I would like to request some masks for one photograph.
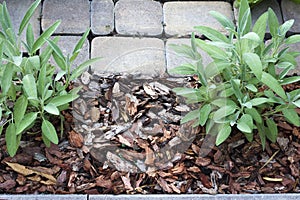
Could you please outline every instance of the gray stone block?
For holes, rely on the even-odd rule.
[[[178,55],[170,46],[170,44],[182,45],[182,44],[191,46],[191,40],[189,39],[168,39],[166,45],[166,53],[167,69],[168,73],[172,75],[176,75],[175,74],[169,73],[169,70],[174,68],[183,64],[191,63],[195,63],[195,61],[185,57],[182,55]],[[205,52],[200,49],[199,50],[199,51],[202,57],[204,66],[205,66],[214,60]]]
[[[83,33],[89,28],[90,24],[90,4],[89,0],[45,0],[43,5],[42,28],[43,32],[46,29],[58,20],[61,20],[61,23],[55,33],[79,34]]]
[[[59,40],[57,44],[60,48],[61,49],[64,56],[71,55],[78,41],[80,40],[81,36],[59,36],[60,39]],[[90,42],[86,41],[83,46],[75,61],[74,61],[72,66],[70,67],[73,69],[85,61],[89,59],[89,43]],[[51,58],[51,63],[54,64],[55,62],[53,58]],[[41,49],[45,49],[45,45],[44,47]]]
[[[95,63],[91,66],[93,71],[101,72],[114,73],[119,73],[124,72],[144,75],[157,76],[161,75],[165,73],[165,66],[164,45],[163,41],[159,39],[155,38],[142,38],[116,37],[96,37],[92,41],[91,57],[103,57],[99,62]]]
[[[233,15],[232,8],[230,4],[226,2],[210,1],[201,1],[199,2],[168,2],[163,5],[164,18],[165,32],[167,36],[180,36],[189,35],[194,31],[194,26],[200,26],[198,25],[207,26],[216,29],[223,32],[226,32],[224,28],[208,13],[211,11],[217,11],[221,13],[233,21]]]
[[[17,195],[0,195],[0,199],[7,200],[71,200],[69,199],[76,200],[88,200],[88,195],[41,195],[43,194],[35,195],[29,195],[31,194],[25,195],[19,194]]]
[[[94,34],[101,35],[105,35],[109,34],[113,31],[114,27],[114,4],[112,0],[93,0],[91,3],[91,29]]]
[[[252,23],[254,26],[254,24],[257,20],[264,12],[268,11],[268,8],[271,8],[275,13],[277,17],[280,24],[282,24],[283,23],[282,16],[280,8],[280,5],[279,5],[277,0],[265,0],[263,1],[251,8],[252,19]],[[234,13],[236,21],[237,23],[238,17],[238,12],[239,12],[237,8],[234,8]],[[268,26],[266,32],[269,33],[269,29]]]
[[[162,34],[163,28],[162,22],[163,20],[162,7],[160,3],[155,1],[145,0],[121,0],[116,3],[115,10],[115,22],[116,30],[119,34],[126,35],[139,35],[156,36]]]
[[[258,200],[256,199],[265,200],[270,200],[268,199],[277,200],[297,200],[300,198],[300,194],[293,194],[219,194],[215,195],[201,194],[191,194],[169,195],[165,194],[149,195],[106,195],[103,196],[99,195],[89,195],[89,200]]]
[[[15,33],[18,34],[19,27],[22,20],[26,12],[30,6],[34,1],[35,0],[22,0],[22,3],[20,3],[20,0],[10,0],[6,2],[9,13],[11,17],[12,23],[13,24]],[[35,40],[40,34],[40,21],[41,9],[41,5],[39,5],[31,19],[30,22],[34,31]],[[21,40],[26,41],[26,27],[21,36]],[[4,0],[0,0],[0,3],[3,3]],[[25,49],[21,49],[24,51],[25,51]]]
[[[294,25],[291,29],[290,31],[296,33],[300,33],[300,4],[298,4],[290,0],[284,0],[280,2],[282,3],[281,4],[283,16],[284,21],[286,21],[290,19],[294,19],[295,21]]]

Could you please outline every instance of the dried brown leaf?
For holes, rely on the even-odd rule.
[[[72,130],[72,131],[69,132],[69,141],[71,145],[72,146],[77,148],[81,148],[83,145],[84,140],[82,135],[81,134],[76,132]]]

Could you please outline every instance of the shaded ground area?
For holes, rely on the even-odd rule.
[[[83,87],[83,94],[87,94],[86,90],[91,90],[90,84],[94,81],[93,89],[97,94],[97,99],[93,95],[94,105],[90,101],[82,116],[93,121],[92,125],[98,124],[99,128],[93,140],[103,137],[105,141],[88,143],[82,139],[87,138],[87,133],[74,130],[75,124],[71,113],[78,112],[75,102],[73,111],[65,112],[67,136],[63,136],[59,144],[46,148],[42,143],[39,134],[27,136],[21,143],[21,148],[14,158],[8,157],[3,135],[0,140],[1,147],[0,152],[0,193],[22,193],[35,194],[40,193],[71,194],[75,193],[98,194],[132,194],[193,193],[223,194],[232,193],[273,193],[300,192],[299,177],[300,143],[300,130],[287,123],[280,117],[273,117],[279,127],[279,135],[276,144],[266,143],[266,150],[262,151],[259,138],[256,133],[253,143],[248,143],[242,134],[236,131],[229,140],[218,147],[212,147],[214,137],[205,136],[204,128],[199,128],[192,132],[194,139],[189,147],[180,153],[161,156],[166,162],[156,162],[158,158],[155,152],[160,151],[167,145],[180,145],[174,138],[182,142],[183,138],[179,137],[180,130],[179,119],[175,117],[179,112],[186,112],[187,108],[176,101],[177,97],[167,89],[167,85],[159,84],[159,79],[153,88],[153,81],[143,81],[138,84],[134,81],[123,83],[122,78],[111,76],[96,80],[92,78]],[[159,112],[166,111],[174,121],[163,121],[163,114],[157,119],[144,110],[155,111],[148,108],[159,106]],[[114,95],[120,99],[119,112],[125,113],[117,115],[115,108],[111,103]],[[123,126],[128,123],[132,123],[130,128],[116,132],[113,126]],[[117,151],[105,151],[101,149],[107,144],[118,148]],[[182,80],[181,84],[194,86],[194,78]],[[142,123],[143,131],[139,132],[134,128],[137,123]],[[287,86],[286,90],[300,88],[300,84]],[[121,88],[126,85],[133,86],[126,89]],[[164,83],[174,84],[171,79]],[[177,148],[176,153],[183,149]],[[141,170],[127,170],[132,168]],[[147,135],[143,134],[148,129]],[[122,94],[125,90],[127,94]],[[33,128],[32,133],[36,132]],[[119,85],[119,89],[115,85]]]

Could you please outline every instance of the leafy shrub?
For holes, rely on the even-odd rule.
[[[300,35],[295,35],[285,38],[286,34],[293,24],[295,20],[289,20],[280,26],[274,11],[270,9],[259,17],[253,27],[251,17],[249,5],[246,0],[242,0],[239,13],[237,29],[232,22],[224,16],[217,12],[212,11],[211,15],[215,17],[228,32],[227,36],[209,27],[201,26],[194,27],[196,30],[208,38],[211,41],[204,41],[200,39],[196,39],[194,34],[192,34],[191,43],[191,47],[187,45],[173,45],[174,50],[178,53],[194,61],[175,68],[170,72],[177,74],[190,75],[197,75],[199,79],[199,88],[174,88],[174,91],[178,94],[186,97],[188,103],[199,103],[201,107],[189,113],[182,119],[181,123],[194,120],[194,126],[205,125],[207,134],[211,134],[216,136],[216,146],[225,141],[230,135],[234,127],[245,135],[248,141],[253,141],[253,133],[258,133],[260,137],[263,148],[265,148],[266,138],[275,143],[278,133],[277,126],[273,119],[276,116],[282,116],[290,123],[296,126],[300,126],[300,118],[298,114],[295,110],[296,107],[300,108],[300,88],[290,92],[284,92],[283,86],[300,81],[300,76],[296,76],[288,77],[287,75],[290,70],[294,69],[297,64],[295,59],[300,53],[289,51],[289,45],[295,43],[300,42]],[[201,56],[197,49],[200,48],[208,54],[214,61],[203,67]],[[269,27],[272,40],[267,44],[264,40],[267,24]]]
[[[61,131],[63,131],[63,117],[60,111],[70,108],[68,103],[72,101],[78,97],[77,93],[81,88],[75,88],[69,91],[68,90],[71,81],[75,80],[95,59],[86,61],[81,64],[71,72],[71,67],[73,62],[79,53],[90,30],[87,30],[78,42],[71,55],[64,56],[57,44],[59,38],[49,39],[61,22],[57,21],[46,30],[35,40],[32,27],[29,21],[41,0],[36,0],[30,7],[26,13],[19,27],[17,35],[15,32],[5,2],[0,5],[0,19],[2,30],[0,34],[0,88],[1,92],[0,97],[0,134],[5,128],[5,137],[8,152],[10,156],[14,156],[17,151],[23,133],[34,126],[38,127],[41,126],[41,132],[44,143],[48,146],[52,143],[58,144],[58,136],[55,128],[51,121],[51,117],[55,116],[59,116],[61,120]],[[26,41],[21,41],[21,35],[26,28]],[[28,51],[28,56],[24,56],[21,51],[22,46]],[[49,61],[52,55],[57,66],[51,65]],[[46,42],[48,46],[42,50],[41,48]]]

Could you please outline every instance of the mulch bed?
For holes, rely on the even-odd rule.
[[[170,89],[178,85],[196,87],[194,78],[187,78],[135,79],[127,75],[115,75],[107,76],[96,74],[92,75],[86,72],[82,78],[82,83],[76,83],[83,86],[80,98],[73,103],[72,108],[64,113],[66,119],[65,126],[65,134],[61,139],[59,144],[46,148],[42,142],[39,134],[25,136],[21,143],[21,147],[15,157],[11,158],[7,153],[3,134],[0,139],[0,193],[19,194],[23,193],[30,194],[76,194],[80,193],[89,194],[160,194],[164,193],[213,194],[246,193],[250,194],[261,193],[300,193],[299,175],[300,163],[300,129],[286,122],[280,117],[273,117],[279,127],[279,132],[277,143],[266,142],[266,150],[262,151],[258,134],[255,134],[253,143],[247,142],[244,136],[237,131],[224,143],[217,147],[212,146],[213,138],[205,135],[203,127],[192,128],[190,124],[180,125],[179,121],[188,111],[194,109],[194,105],[186,106],[181,98],[176,96]],[[290,90],[300,88],[299,84],[288,85],[285,89]]]

